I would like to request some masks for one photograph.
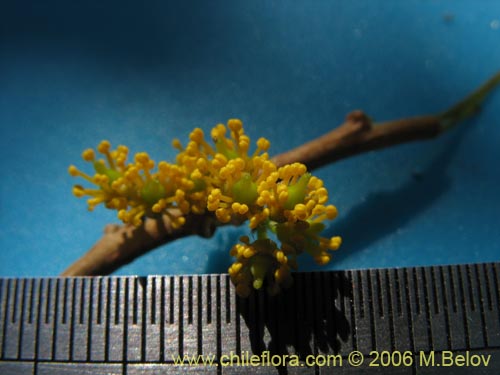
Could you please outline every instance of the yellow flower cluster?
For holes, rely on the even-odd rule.
[[[240,239],[242,243],[235,245],[230,254],[236,257],[236,261],[229,269],[230,276],[237,289],[238,294],[245,296],[250,293],[251,288],[260,289],[266,280],[268,291],[271,295],[280,291],[280,285],[286,286],[291,283],[290,269],[297,269],[297,256],[305,252],[312,256],[319,265],[327,264],[331,258],[330,250],[337,250],[341,243],[341,237],[323,238],[318,235],[325,227],[322,221],[334,219],[338,212],[333,205],[324,205],[328,199],[328,194],[321,180],[307,173],[304,165],[295,163],[280,168],[268,175],[266,179],[259,184],[257,189],[258,197],[254,203],[261,211],[254,210],[255,214],[250,220],[250,226],[257,233],[257,239],[251,243],[246,235]],[[271,239],[268,234],[275,237],[280,245]]]
[[[172,145],[179,150],[175,163],[160,162],[155,170],[155,162],[145,153],[136,154],[132,163],[127,163],[128,149],[123,145],[112,151],[109,141],[102,141],[96,149],[105,159],[96,159],[96,152],[91,149],[84,151],[82,156],[84,160],[93,163],[95,174],[91,177],[71,165],[68,172],[73,176],[80,176],[97,187],[92,189],[77,185],[72,189],[76,197],[88,196],[89,211],[102,202],[107,208],[118,210],[118,219],[139,226],[144,217],[153,217],[164,214],[169,215],[176,227],[182,226],[185,220],[182,215],[171,215],[172,210],[177,209],[184,215],[188,213],[201,214],[207,210],[214,212],[219,222],[239,224],[248,220],[254,241],[245,235],[230,251],[237,261],[229,268],[229,273],[239,295],[247,296],[253,288],[260,289],[265,285],[269,293],[274,294],[292,282],[291,269],[297,269],[297,257],[304,252],[310,254],[319,265],[327,264],[331,258],[330,250],[336,250],[341,244],[341,237],[323,238],[319,234],[325,227],[322,221],[335,219],[338,210],[332,205],[325,205],[328,199],[328,193],[321,180],[308,173],[304,165],[296,163],[278,168],[269,158],[267,151],[270,145],[268,139],[260,138],[253,153],[249,153],[250,139],[244,132],[242,122],[232,118],[226,125],[220,124],[211,130],[212,142],[206,142],[202,129],[196,128],[190,133],[189,140],[185,148],[177,138]]]
[[[153,216],[163,213],[169,215],[167,208],[176,208],[186,215],[190,210],[190,204],[186,197],[185,191],[192,187],[192,182],[186,179],[181,167],[160,161],[157,172],[152,171],[156,163],[144,152],[135,154],[134,163],[127,163],[128,148],[121,145],[112,151],[109,141],[101,141],[96,150],[106,158],[97,160],[94,149],[88,149],[83,152],[82,157],[85,161],[93,163],[96,174],[91,176],[81,171],[72,165],[68,168],[70,175],[82,177],[89,182],[93,183],[98,188],[90,189],[77,184],[73,188],[73,194],[77,197],[89,196],[88,207],[91,211],[99,204],[104,204],[107,208],[117,210],[119,219],[128,224],[139,226],[144,216]],[[183,216],[171,215],[173,227],[181,227],[185,220]]]

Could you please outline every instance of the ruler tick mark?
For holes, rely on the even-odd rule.
[[[12,312],[11,321],[12,323],[16,323],[18,310],[19,303],[18,298],[18,291],[19,285],[18,285],[20,280],[16,279],[13,279],[14,284],[13,299],[13,303],[11,307]]]
[[[211,315],[212,309],[212,293],[211,278],[207,276],[206,291],[206,303],[207,307],[206,311],[207,317],[206,315],[207,323],[207,324],[211,324],[212,320],[212,313]]]
[[[481,319],[481,323],[483,336],[484,344],[487,348],[488,346],[488,336],[486,330],[486,325],[485,321],[486,321],[485,313],[482,302],[480,301],[483,301],[483,293],[481,285],[485,284],[480,282],[476,286],[478,291],[479,301],[479,307]],[[474,280],[478,281],[478,265],[476,264],[474,268],[475,275],[474,276]]]
[[[56,355],[58,336],[58,318],[59,312],[60,290],[60,279],[56,279],[55,282],[55,295],[54,316],[54,331],[52,339],[52,360],[54,360]]]
[[[104,339],[105,347],[104,356],[105,362],[109,362],[110,344],[110,331],[111,329],[110,325],[111,303],[111,280],[110,278],[106,278],[106,294],[107,298],[106,309],[106,319],[104,335]]]
[[[216,317],[215,316],[216,322],[216,349],[217,355],[220,359],[222,348],[222,328],[221,323],[222,319],[221,314],[221,283],[222,277],[219,275],[217,275],[217,279],[215,291]],[[239,341],[239,332],[237,329],[236,334],[236,338],[238,344]],[[237,343],[236,347],[239,354],[239,348]]]
[[[138,321],[138,278],[134,276],[132,286],[133,290],[133,294],[132,313],[132,324],[136,325]]]
[[[174,311],[174,307],[175,289],[175,279],[174,277],[170,277],[170,281],[169,286],[170,286],[169,303],[169,323],[173,325],[175,317]]]
[[[384,309],[382,293],[381,289],[382,289],[381,271],[376,270],[376,279],[377,285],[375,285],[377,292],[377,299],[379,307],[379,315],[380,317],[384,317],[384,313],[385,313]]]
[[[115,298],[115,309],[114,324],[116,325],[120,324],[120,305],[121,283],[119,278],[115,278],[117,279],[114,279],[115,283],[116,286],[114,300]]]
[[[436,268],[432,267],[430,270],[431,278],[431,283],[432,289],[431,287],[432,295],[432,302],[435,314],[438,314],[440,311],[438,300],[438,292],[437,283],[435,275]]]
[[[52,289],[52,279],[48,279],[48,280],[46,288],[47,292],[46,293],[45,307],[44,311],[45,315],[44,314],[45,321],[44,319],[45,324],[48,324],[49,322],[49,312],[50,304]]]
[[[87,347],[86,358],[87,362],[89,362],[91,357],[92,333],[92,318],[94,305],[93,301],[93,297],[92,297],[89,292],[88,300],[87,298],[88,303],[88,307],[87,328],[87,344],[86,342]],[[92,291],[94,290],[94,278],[90,278],[90,286],[87,287],[87,281],[86,283],[85,280],[89,280],[88,279],[84,279],[84,281],[85,289]]]
[[[79,283],[80,291],[79,289],[80,294],[79,307],[79,317],[78,321],[81,326],[84,322],[84,309],[85,299],[84,280],[86,280],[82,278],[78,280],[81,282]]]
[[[401,288],[399,274],[396,269],[394,273],[395,286],[396,292],[396,308],[397,312],[400,317],[403,316],[402,305],[402,297],[401,292],[402,294]]]
[[[466,344],[467,348],[470,348],[470,342],[469,327],[467,319],[466,297],[463,282],[462,270],[459,266],[455,266],[455,268],[458,274],[458,282],[460,293],[461,301],[461,305],[463,313],[463,319],[464,329],[466,340]]]
[[[72,286],[71,305],[71,310],[70,335],[70,342],[73,342],[75,335],[75,315],[76,309],[75,305],[76,305],[75,301],[77,293],[76,288],[76,279],[71,279]],[[69,356],[71,362],[74,358],[74,346],[72,345]]]
[[[67,302],[68,287],[69,279],[67,278],[64,279],[63,290],[63,300],[62,319],[62,324],[67,324],[67,312],[68,300]]]
[[[482,271],[478,271],[478,272],[483,274],[485,278],[486,299],[487,303],[487,309],[492,312],[493,306],[492,297],[491,282],[489,274],[489,269],[488,264],[483,264],[482,267]]]
[[[26,302],[25,304],[26,292],[26,285],[28,281],[29,280],[23,279],[21,279],[22,286],[21,290],[20,301],[21,306],[20,307],[21,315],[19,321],[18,343],[17,354],[17,359],[21,359],[21,351],[23,344],[23,333],[25,314]]]
[[[203,354],[202,347],[203,349],[203,339],[202,335],[203,329],[203,320],[202,297],[202,290],[203,292],[202,283],[202,276],[196,276],[197,286],[196,290],[197,292],[197,305],[196,303],[197,309],[197,331],[198,355]]]
[[[156,324],[156,283],[157,277],[154,277],[148,280],[151,280],[151,297],[150,295],[151,301],[151,324]]]
[[[375,306],[373,291],[373,286],[371,280],[371,272],[377,272],[373,270],[369,270],[366,276],[368,300],[368,311],[370,324],[371,340],[371,350],[373,350],[377,347],[376,342],[375,327],[374,304]]]
[[[192,324],[193,322],[193,283],[192,276],[188,276],[188,324]]]
[[[178,314],[178,352],[181,357],[184,355],[183,340],[184,339],[183,332],[183,322],[184,310],[183,297],[184,287],[183,289],[184,284],[183,281],[184,277],[181,276],[179,280],[178,289],[179,287],[178,296],[179,309]]]
[[[432,328],[430,306],[428,286],[428,282],[425,270],[419,266],[418,270],[420,271],[422,278],[421,283],[418,284],[418,290],[422,289],[423,294],[424,306],[424,310],[422,311],[425,315],[426,323],[427,321],[428,344],[430,349],[434,351],[434,344]]]
[[[224,279],[226,285],[225,286],[225,293],[226,313],[226,323],[231,323],[231,310],[233,306],[232,307],[231,300],[231,284],[229,276],[225,276]]]
[[[446,292],[445,281],[444,269],[449,270],[449,266],[443,269],[443,267],[439,267],[438,271],[439,273],[440,279],[440,283],[443,302],[443,308],[442,310],[444,315],[446,332],[447,336],[447,341],[448,349],[452,349],[451,334],[451,328],[448,310],[448,301]]]
[[[379,288],[382,288],[382,286],[386,286],[387,297],[386,295],[387,307],[387,314],[389,321],[389,330],[391,346],[391,352],[393,352],[397,349],[395,339],[395,331],[393,313],[394,315],[393,300],[393,295],[392,297],[393,291],[390,285],[390,279],[389,270],[386,269],[384,273],[385,278],[384,283],[380,282]]]
[[[161,281],[160,288],[161,288],[160,299],[160,347],[159,351],[160,357],[160,361],[164,361],[165,359],[165,303],[165,277],[161,277]]]
[[[407,268],[402,270],[403,274],[403,278],[404,288],[401,289],[405,291],[405,297],[406,309],[408,320],[408,334],[410,338],[410,342],[411,352],[415,352],[416,343],[415,340],[415,336],[413,335],[414,329],[414,324],[411,306],[410,285],[410,276]]]
[[[473,292],[471,280],[472,279],[470,266],[468,265],[466,265],[466,273],[467,277],[466,280],[468,288],[469,298],[471,309],[474,312],[476,307],[475,304]]]
[[[449,279],[451,299],[452,299],[452,308],[454,313],[457,313],[458,309],[457,297],[456,292],[456,285],[454,277],[454,274],[452,266],[448,266],[447,268]]]
[[[97,308],[97,323],[98,325],[102,324],[102,314],[103,294],[102,287],[103,289],[103,280],[100,276],[97,280],[98,284],[97,289],[98,289]]]
[[[34,279],[30,279],[30,294],[28,312],[28,323],[31,324],[33,323],[33,310],[35,294],[34,285],[35,287],[35,281]]]
[[[361,271],[357,270],[356,273],[357,278],[356,279],[357,283],[356,284],[358,291],[360,315],[361,318],[364,318],[365,314],[364,303],[365,305],[364,293],[362,279],[362,275]]]
[[[417,271],[415,267],[414,269],[413,267],[412,272],[414,286],[415,302],[416,307],[416,311],[418,315],[421,313],[420,296],[418,285],[417,275]]]

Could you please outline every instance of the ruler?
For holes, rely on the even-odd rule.
[[[427,374],[452,372],[500,374],[500,262],[446,266],[338,271],[294,274],[294,286],[274,298],[259,290],[246,299],[237,297],[227,275],[53,278],[16,279],[0,278],[0,374],[157,374],[200,373],[215,374],[238,373],[301,373],[357,373],[362,369],[373,374],[392,373]],[[361,353],[365,360],[355,367],[349,362],[354,351]],[[206,363],[174,363],[180,358],[191,359],[200,356]],[[489,359],[487,365],[477,361]]]

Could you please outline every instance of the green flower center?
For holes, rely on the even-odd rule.
[[[218,139],[214,140],[217,152],[221,153],[222,154],[228,159],[234,159],[239,157],[238,153],[228,147],[226,141],[223,139]]]
[[[206,186],[206,182],[202,179],[191,179],[191,180],[194,184],[193,189],[192,187],[191,192],[197,192],[205,190]]]
[[[306,173],[300,177],[296,183],[288,187],[288,198],[285,204],[284,203],[284,208],[290,210],[294,209],[295,205],[304,202],[307,192],[307,185],[311,177],[311,173]]]
[[[148,180],[140,191],[140,197],[147,203],[151,205],[155,204],[161,199],[165,197],[166,191],[163,185],[156,180]]]
[[[248,173],[244,173],[240,179],[236,182],[234,184],[232,188],[233,197],[236,202],[249,205],[254,203],[258,196],[257,185],[252,179],[251,175]]]
[[[97,173],[105,175],[109,178],[109,182],[111,183],[121,177],[122,177],[122,175],[119,171],[109,168],[106,167],[103,163],[99,161],[95,161],[93,164],[94,168]]]

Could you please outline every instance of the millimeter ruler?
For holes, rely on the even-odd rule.
[[[294,285],[277,296],[270,296],[264,291],[255,292],[247,299],[238,298],[227,275],[123,277],[88,277],[68,278],[0,279],[0,374],[157,374],[200,373],[206,374],[247,373],[315,374],[332,373],[399,373],[406,374],[471,373],[500,374],[500,262],[446,266],[294,273]]]

